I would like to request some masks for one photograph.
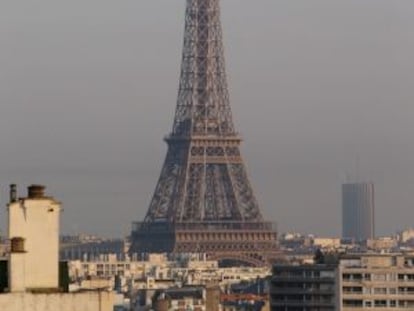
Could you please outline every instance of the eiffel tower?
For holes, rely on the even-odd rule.
[[[133,224],[130,253],[166,252],[171,253],[205,253],[209,258],[229,262],[241,262],[256,266],[266,264],[277,252],[277,236],[272,223],[264,221],[249,181],[239,148],[241,139],[235,130],[232,118],[226,77],[220,15],[219,0],[187,0],[181,72],[176,110],[171,134],[165,138],[168,148],[166,158],[157,185],[144,221]]]

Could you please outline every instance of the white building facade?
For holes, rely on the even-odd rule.
[[[59,222],[61,207],[59,202],[52,198],[44,195],[44,186],[38,185],[29,186],[27,197],[17,198],[16,186],[12,184],[10,192],[10,201],[8,205],[9,237],[11,243],[10,252],[7,257],[8,263],[8,283],[6,288],[2,288],[0,295],[0,310],[15,311],[43,311],[48,310],[71,311],[112,311],[114,306],[113,291],[99,290],[84,292],[65,292],[59,281]]]

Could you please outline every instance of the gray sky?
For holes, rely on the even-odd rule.
[[[347,175],[356,176],[355,163],[359,156],[359,177],[375,181],[377,228],[380,235],[413,225],[414,161],[414,60],[414,2],[410,0],[222,0],[222,16],[232,108],[236,126],[245,139],[242,150],[258,199],[267,218],[278,222],[280,231],[294,230],[325,235],[340,235],[340,186]],[[3,0],[0,5],[0,165],[1,206],[7,203],[8,183],[18,182],[22,194],[29,183],[42,183],[48,185],[48,193],[63,201],[62,230],[67,233],[84,232],[115,236],[128,233],[132,219],[140,220],[146,212],[167,149],[161,138],[170,131],[176,101],[184,20],[185,0],[83,0],[61,1],[49,0],[25,1]],[[4,225],[6,214],[3,207],[0,216]]]

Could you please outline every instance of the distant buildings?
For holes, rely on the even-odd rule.
[[[414,310],[414,254],[344,254],[339,257],[329,256],[316,264],[296,265],[274,265],[270,291],[271,311],[277,311],[320,311],[383,310],[393,310],[397,311]]]
[[[413,228],[409,228],[409,229],[404,230],[399,233],[398,235],[398,239],[400,243],[405,243],[403,244],[409,243],[414,241],[414,230]]]
[[[342,237],[345,239],[352,239],[356,241],[364,241],[368,239],[373,239],[375,234],[374,209],[374,183],[360,183],[347,183],[342,185],[342,226],[343,232]]]
[[[177,311],[186,310],[209,311],[219,311],[220,299],[220,288],[215,287],[193,286],[188,287],[172,288],[156,291],[153,298],[153,311]]]
[[[147,260],[143,261],[129,260],[119,260],[115,254],[107,254],[101,259],[68,261],[70,282],[69,289],[89,290],[96,288],[104,288],[108,286],[108,280],[117,290],[118,294],[124,297],[123,303],[129,302],[132,311],[164,310],[167,306],[170,310],[243,311],[265,311],[268,300],[268,291],[267,280],[271,274],[271,267],[218,267],[218,261],[208,260],[201,254],[183,254],[172,260],[164,254],[149,254]]]
[[[84,235],[80,235],[76,236],[61,236],[60,241],[60,260],[81,260],[85,261],[98,260],[102,260],[109,256],[115,255],[118,260],[125,260],[127,256],[128,245],[121,239],[104,239],[92,236]]]

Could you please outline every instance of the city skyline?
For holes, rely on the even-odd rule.
[[[360,157],[360,175],[376,183],[376,209],[378,236],[411,226],[411,194],[414,184],[412,131],[413,63],[414,41],[410,33],[414,22],[410,19],[414,4],[406,2],[374,1],[309,2],[265,1],[260,5],[247,1],[222,0],[222,14],[230,92],[235,122],[245,140],[242,150],[257,197],[266,218],[278,222],[280,231],[296,231],[339,236],[341,219],[340,186],[348,172],[352,172],[356,155]],[[141,219],[146,212],[166,149],[161,138],[169,132],[176,99],[182,41],[184,0],[154,1],[145,0],[138,3],[130,1],[114,4],[94,1],[59,4],[44,0],[36,5],[6,2],[0,14],[1,37],[4,44],[0,59],[3,71],[0,75],[0,97],[2,105],[0,142],[2,146],[0,166],[1,205],[5,206],[9,183],[17,183],[21,189],[32,183],[41,183],[63,201],[62,230],[67,233],[88,232],[118,237],[129,232],[131,219]],[[2,208],[0,228],[4,234],[5,208]],[[321,214],[329,221],[321,221]],[[237,4],[238,12],[231,10]]]

